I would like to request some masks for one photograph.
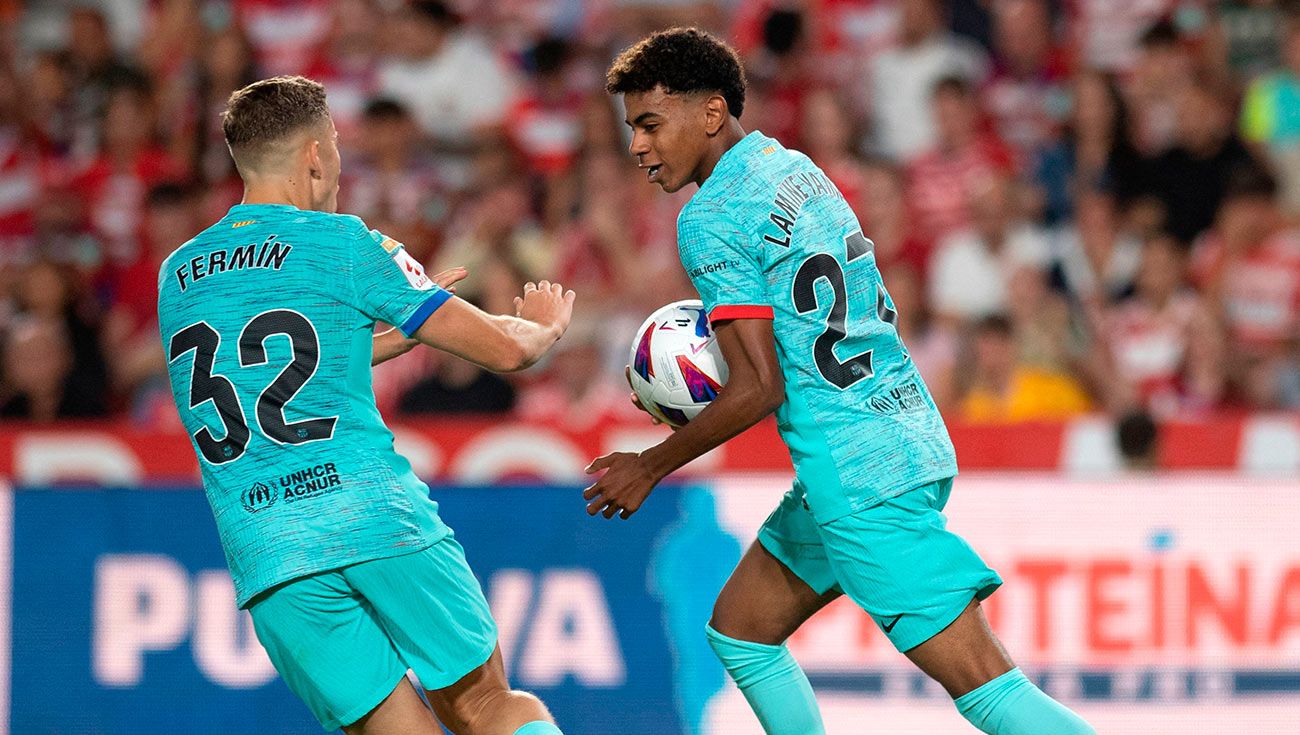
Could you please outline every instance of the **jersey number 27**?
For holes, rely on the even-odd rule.
[[[798,313],[805,314],[815,311],[819,306],[815,283],[824,278],[832,288],[834,299],[827,315],[825,330],[814,342],[813,357],[819,372],[825,380],[843,390],[874,374],[872,363],[872,350],[867,350],[844,361],[838,360],[833,349],[846,336],[847,309],[848,301],[844,271],[833,254],[822,252],[808,257],[797,270],[792,289],[793,304]],[[871,251],[873,244],[859,230],[845,237],[846,261],[850,263]],[[877,314],[882,321],[894,325],[897,320],[897,313],[887,305],[883,289],[877,289]]]

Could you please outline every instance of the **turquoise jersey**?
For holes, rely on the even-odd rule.
[[[159,273],[159,325],[176,406],[195,447],[204,484],[241,607],[260,592],[285,581],[350,564],[417,551],[448,534],[428,490],[394,448],[394,439],[376,408],[371,382],[372,335],[376,321],[397,325],[409,335],[452,295],[433,284],[400,244],[367,227],[358,217],[302,210],[286,205],[237,205],[222,219],[170,254]]]
[[[824,173],[806,156],[754,131],[728,150],[678,217],[679,257],[714,322],[734,318],[771,318],[785,383],[785,400],[777,411],[778,428],[791,453],[796,472],[796,487],[819,523],[827,523],[924,484],[956,475],[956,458],[945,424],[895,329],[896,312],[876,266],[872,242],[864,236],[852,210]]]

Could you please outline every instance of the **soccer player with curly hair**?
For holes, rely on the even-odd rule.
[[[607,74],[607,92],[623,95],[633,154],[648,180],[670,193],[692,184],[699,187],[678,218],[678,243],[682,262],[704,302],[729,369],[729,380],[709,407],[663,442],[640,453],[613,453],[594,460],[588,472],[605,472],[584,494],[590,515],[630,517],[666,475],[774,413],[796,469],[792,488],[773,512],[721,591],[704,634],[770,735],[812,735],[825,732],[810,684],[783,643],[808,618],[843,593],[869,614],[896,648],[945,688],[963,716],[983,732],[999,735],[1081,735],[1095,732],[1080,717],[1043,693],[1016,667],[990,629],[979,604],[1003,583],[962,538],[947,530],[943,511],[957,473],[955,453],[940,414],[895,328],[897,314],[875,263],[873,247],[840,192],[809,158],[756,131],[746,133],[740,122],[745,100],[745,74],[734,51],[712,35],[688,27],[653,34],[622,53]]]

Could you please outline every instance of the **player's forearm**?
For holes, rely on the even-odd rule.
[[[642,452],[641,456],[661,479],[756,424],[775,410],[783,400],[783,387],[755,381],[747,382],[732,378],[720,392],[717,398],[693,420],[659,444]]]
[[[410,351],[414,346],[418,344],[418,340],[406,338],[398,329],[394,328],[375,335],[372,342],[372,367]]]
[[[500,372],[511,372],[522,370],[535,364],[561,336],[562,330],[554,325],[544,324],[510,316],[496,316],[498,327],[507,340],[507,352],[500,365]]]

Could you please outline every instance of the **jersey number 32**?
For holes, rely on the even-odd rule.
[[[293,355],[292,360],[258,396],[255,407],[255,417],[261,433],[276,443],[292,445],[331,438],[338,417],[312,418],[288,423],[284,415],[285,406],[315,374],[319,361],[319,341],[314,327],[306,317],[296,311],[281,309],[260,313],[245,325],[237,339],[240,367],[262,365],[268,361],[264,341],[273,335],[289,336]],[[190,351],[194,352],[190,381],[189,406],[191,410],[211,400],[224,427],[224,436],[218,440],[206,425],[191,436],[204,459],[213,465],[234,461],[244,454],[252,434],[233,383],[227,377],[213,372],[215,357],[221,338],[220,334],[204,320],[183,328],[172,336],[169,348],[169,363]]]

